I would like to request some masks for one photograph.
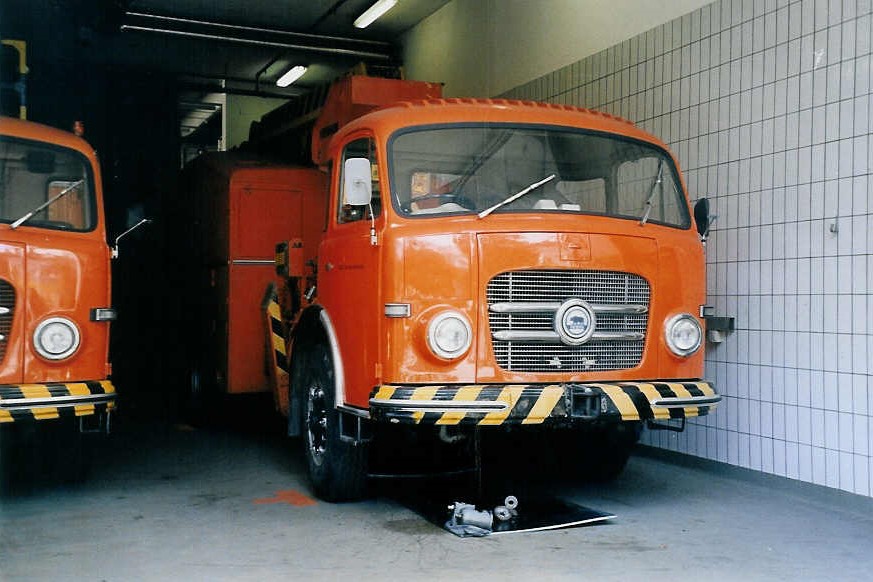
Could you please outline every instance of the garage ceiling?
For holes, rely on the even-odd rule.
[[[0,35],[27,40],[31,64],[45,76],[44,80],[50,86],[51,69],[80,70],[87,75],[88,66],[95,65],[153,78],[176,79],[181,136],[186,137],[215,117],[223,102],[221,93],[286,98],[303,95],[363,63],[371,73],[384,65],[394,71],[400,63],[400,36],[446,4],[450,0],[399,0],[395,6],[364,30],[353,27],[353,21],[370,7],[375,0],[0,0]],[[278,77],[297,64],[309,67],[301,80],[283,89],[275,85]]]
[[[65,17],[74,28],[78,44],[87,48],[89,61],[127,69],[155,72],[177,78],[180,91],[178,105],[181,136],[191,135],[220,110],[220,93],[270,97],[293,98],[325,84],[361,63],[371,70],[385,66],[392,69],[401,64],[399,40],[402,34],[446,4],[450,0],[402,0],[366,29],[354,28],[353,21],[373,4],[374,0],[101,0],[95,2],[74,0],[39,0],[20,9],[32,11],[34,24],[51,15]],[[279,88],[274,81],[294,65],[304,65],[309,68],[303,78],[287,88]]]
[[[371,65],[398,64],[399,39],[402,34],[445,4],[449,0],[400,0],[396,6],[366,29],[357,29],[351,23],[372,4],[374,0],[294,0],[272,1],[232,0],[131,0],[116,4],[116,15],[119,33],[111,38],[107,53],[120,64],[145,67],[175,74],[192,82],[225,81],[229,90],[251,91],[275,95],[300,93],[300,89],[326,82],[361,62]],[[286,91],[276,87],[275,80],[291,66],[298,64],[309,66],[307,75]]]

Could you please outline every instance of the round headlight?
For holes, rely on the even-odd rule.
[[[34,348],[40,356],[52,360],[61,360],[70,356],[79,348],[80,338],[78,329],[72,321],[66,318],[56,317],[47,319],[39,324],[34,333],[33,340]]]
[[[472,343],[472,329],[466,318],[458,312],[443,312],[433,318],[428,327],[427,336],[428,346],[434,354],[443,359],[455,359],[466,353]]]
[[[666,340],[669,347],[676,355],[683,356],[688,356],[696,352],[701,347],[703,334],[700,326],[696,318],[689,314],[680,314],[667,321],[666,328]]]

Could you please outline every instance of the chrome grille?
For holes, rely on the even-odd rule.
[[[646,280],[635,274],[609,271],[545,270],[527,270],[503,273],[493,278],[488,285],[489,322],[496,361],[504,370],[522,372],[573,372],[627,369],[639,365],[645,344],[650,290]],[[638,336],[631,339],[593,339],[582,345],[565,345],[558,339],[522,340],[507,341],[493,337],[497,333],[507,331],[541,332],[548,334],[554,330],[554,309],[543,308],[542,304],[559,305],[570,298],[580,298],[597,308],[597,332],[614,332]],[[524,304],[538,304],[538,309],[525,311]],[[636,308],[640,313],[627,313],[629,307]],[[610,312],[610,308],[623,313]]]
[[[15,304],[15,291],[11,284],[4,280],[0,280],[0,363],[4,360],[11,330]]]

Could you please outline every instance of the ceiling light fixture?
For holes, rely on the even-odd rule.
[[[276,85],[280,87],[286,87],[288,86],[300,78],[307,70],[306,66],[299,65],[293,67],[284,74],[276,81]]]
[[[368,26],[383,15],[389,10],[397,4],[397,0],[377,0],[374,4],[356,19],[353,24],[358,28],[364,28]]]

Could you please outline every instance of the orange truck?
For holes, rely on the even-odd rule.
[[[100,170],[95,153],[88,143],[73,134],[31,122],[0,117],[0,426],[69,419],[82,432],[109,431],[109,417],[114,408],[116,393],[110,379],[111,367],[108,362],[109,326],[116,316],[110,300],[110,261],[112,252],[107,244]]]
[[[349,75],[332,86],[312,130],[312,166],[298,168],[286,183],[302,193],[281,212],[284,198],[264,202],[260,217],[252,215],[245,228],[253,232],[285,210],[290,211],[276,255],[278,281],[270,284],[264,309],[270,364],[263,373],[292,436],[301,436],[314,493],[326,500],[352,499],[364,493],[373,453],[400,441],[396,431],[433,435],[448,443],[474,439],[481,431],[526,430],[546,425],[586,444],[588,472],[611,477],[622,469],[644,425],[682,430],[686,418],[709,414],[721,399],[704,377],[705,238],[709,216],[705,199],[692,211],[675,158],[660,140],[615,116],[568,106],[504,100],[442,99],[439,84]],[[259,346],[247,357],[261,362]],[[233,270],[233,256],[222,259]]]

